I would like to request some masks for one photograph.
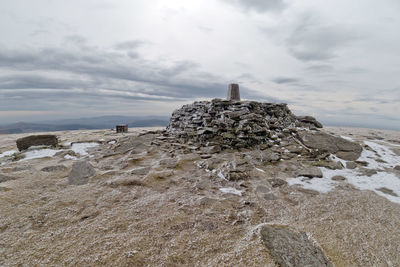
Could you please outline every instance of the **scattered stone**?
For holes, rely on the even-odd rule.
[[[263,185],[259,185],[258,187],[257,185],[256,192],[261,193],[267,193],[271,190],[269,188]]]
[[[264,244],[268,249],[270,254],[278,266],[300,266],[317,267],[326,266],[333,267],[333,265],[324,254],[322,250],[314,244],[314,242],[308,239],[306,233],[300,232],[300,233],[293,231],[286,227],[277,225],[266,225],[261,230],[261,238]]]
[[[119,177],[107,182],[107,185],[112,186],[142,186],[144,185],[143,182],[136,177]]]
[[[318,167],[323,167],[334,170],[343,169],[343,167],[342,163],[338,161],[326,160],[319,160],[317,161],[311,162],[312,165]]]
[[[276,200],[279,198],[272,193],[267,193],[265,194],[264,195],[264,199],[269,201],[270,200]]]
[[[356,163],[352,161],[348,161],[347,163],[346,161],[346,168],[349,169],[354,169],[358,166],[357,165]]]
[[[141,167],[131,170],[131,174],[136,175],[144,175],[148,174],[151,168],[152,167],[146,166],[148,167]]]
[[[287,183],[285,180],[284,180],[277,178],[273,178],[275,179],[271,179],[267,180],[271,183],[271,185],[273,188],[280,187],[288,184]]]
[[[322,178],[323,176],[323,175],[322,171],[318,168],[314,167],[312,167],[308,168],[302,169],[297,172],[297,177],[302,176],[310,178]]]
[[[319,195],[319,192],[315,190],[303,188],[298,188],[299,193],[300,192],[314,196]]]
[[[394,170],[400,171],[400,165],[398,165],[394,167]]]
[[[396,197],[398,197],[398,195],[392,190],[385,187],[380,188],[377,189],[375,189],[386,194]]]
[[[56,165],[54,166],[50,166],[42,168],[41,171],[46,172],[50,172],[63,171],[67,169],[67,167],[63,165]]]
[[[19,150],[20,151],[22,151],[27,149],[32,146],[53,146],[53,147],[57,146],[58,142],[56,135],[33,135],[29,136],[17,139],[16,143]]]
[[[369,177],[374,175],[378,173],[377,170],[364,168],[360,168],[360,171],[362,175],[369,176]]]
[[[336,181],[344,181],[347,179],[345,177],[338,175],[334,176],[331,178],[331,180]]]
[[[361,165],[362,166],[366,166],[364,167],[368,166],[368,162],[364,161],[355,161],[355,163]]]
[[[152,178],[161,180],[169,177],[173,175],[175,173],[171,170],[165,170],[161,171],[153,171],[149,172],[146,176],[146,180],[152,179]]]
[[[1,174],[0,175],[0,183],[2,183],[10,180],[14,180],[16,178],[11,177]]]
[[[171,169],[176,167],[178,163],[178,159],[174,158],[165,158],[167,159],[163,159],[159,161],[159,165],[162,166],[167,167],[165,168],[169,168]]]
[[[95,171],[91,164],[86,161],[78,161],[73,163],[71,171],[68,178],[68,183],[71,185],[80,185],[87,184],[90,177],[94,176],[95,175]]]

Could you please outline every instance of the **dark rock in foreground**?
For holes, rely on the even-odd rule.
[[[277,264],[279,266],[285,267],[294,266],[306,266],[310,267],[333,266],[333,264],[329,261],[320,248],[314,245],[312,241],[310,241],[305,233],[297,233],[284,226],[269,225],[262,227],[261,233],[261,237],[264,244],[268,249],[270,254]]]
[[[19,150],[20,151],[26,150],[27,149],[32,146],[53,146],[53,147],[57,146],[58,142],[56,135],[32,135],[26,137],[17,139],[16,143]]]

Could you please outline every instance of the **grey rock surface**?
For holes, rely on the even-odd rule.
[[[323,132],[312,132],[302,131],[304,132],[299,132],[299,136],[302,142],[308,147],[313,149],[317,149],[321,153],[328,152],[326,153],[336,154],[340,158],[347,160],[357,160],[360,156],[362,151],[362,147],[358,144],[344,139],[339,137],[333,136]]]
[[[89,178],[95,175],[95,171],[91,164],[86,161],[78,161],[73,163],[71,171],[68,178],[68,183],[71,185],[82,185],[88,183]]]
[[[268,249],[270,254],[273,258],[278,266],[287,267],[307,266],[311,267],[334,266],[325,255],[324,252],[311,241],[310,241],[305,233],[298,233],[289,229],[287,227],[275,225],[266,225],[261,230],[261,238],[264,244]]]

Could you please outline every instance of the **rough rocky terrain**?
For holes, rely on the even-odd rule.
[[[221,149],[179,142],[162,129],[130,129],[130,133],[118,135],[110,130],[56,132],[59,142],[57,148],[35,148],[21,152],[17,151],[15,140],[28,134],[5,135],[0,138],[0,266],[68,265],[89,266],[107,265],[119,266],[296,266],[296,264],[314,266],[400,266],[400,133],[392,131],[328,127],[318,131],[311,129],[296,129],[295,136],[278,137],[250,148]]]

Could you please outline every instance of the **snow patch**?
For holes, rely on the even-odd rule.
[[[257,168],[255,168],[257,171],[265,173],[265,171],[261,169]]]
[[[50,149],[42,149],[38,150],[33,150],[22,153],[26,156],[25,157],[19,161],[24,161],[32,159],[43,158],[48,157],[52,157],[60,150]]]
[[[72,144],[71,150],[78,154],[82,156],[84,156],[88,155],[87,149],[98,146],[99,144],[95,142],[90,142],[92,143],[76,143]]]
[[[218,172],[218,177],[219,177],[224,180],[227,180],[225,176],[223,175],[221,171]]]
[[[232,187],[227,187],[229,188],[220,188],[219,190],[224,193],[230,194],[234,194],[240,196],[242,196],[243,191],[238,190]]]
[[[330,179],[335,176],[342,176],[346,178],[346,182],[351,184],[360,190],[369,190],[373,191],[379,195],[384,197],[393,202],[400,204],[400,179],[395,174],[386,172],[387,169],[391,169],[395,166],[400,164],[400,157],[395,154],[386,146],[369,141],[363,142],[375,151],[364,149],[359,159],[357,160],[366,162],[369,164],[365,168],[377,170],[377,173],[370,176],[364,175],[359,168],[353,169],[349,169],[333,170],[321,167],[323,178],[315,178],[311,179],[304,177],[300,177],[287,179],[288,185],[300,185],[307,189],[310,189],[318,191],[322,193],[326,193],[334,189],[341,182]],[[386,188],[393,191],[394,195],[384,193],[378,190],[380,188]],[[340,162],[345,166],[346,161],[340,159],[332,155],[331,159],[335,161]]]
[[[346,140],[348,141],[355,142],[353,141],[355,140],[350,137],[344,136],[340,136],[341,138]]]
[[[0,158],[4,157],[11,156],[16,153],[18,152],[14,150],[9,150],[11,151],[6,151],[0,154]]]

